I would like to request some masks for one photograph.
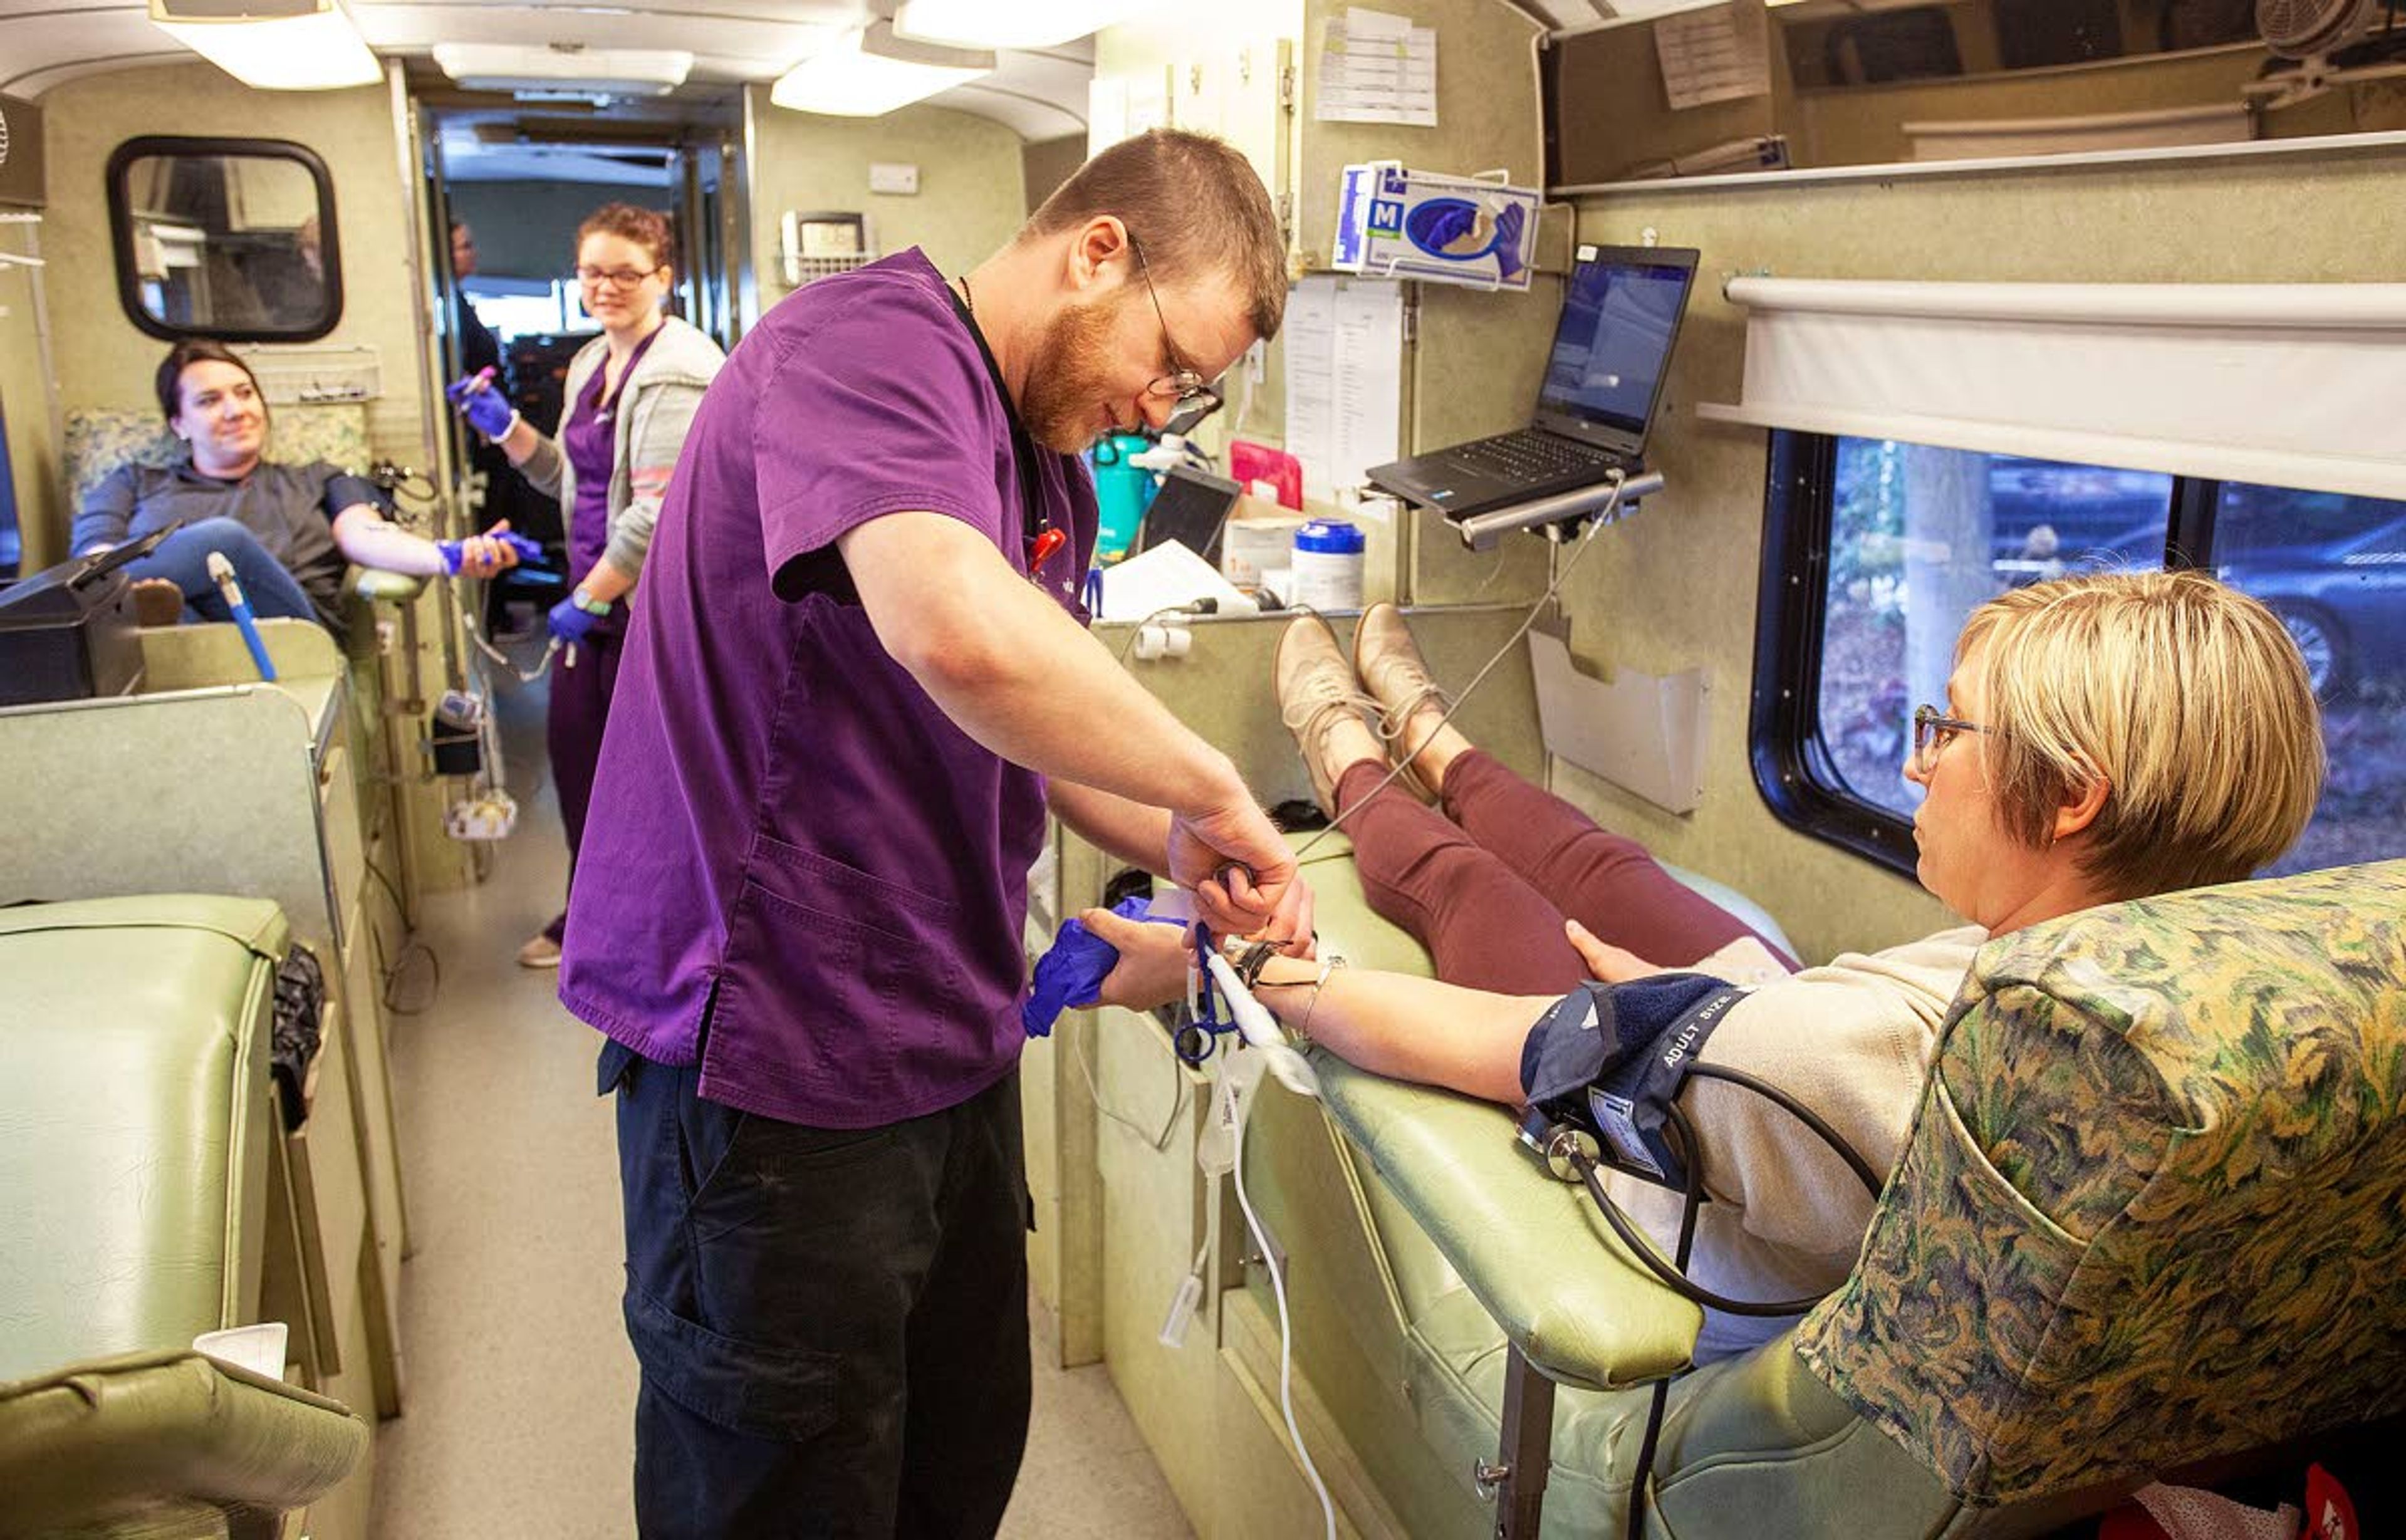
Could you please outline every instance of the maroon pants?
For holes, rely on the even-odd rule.
[[[570,881],[572,887],[624,639],[619,632],[596,630],[576,645],[574,666],[556,665],[550,675],[546,735],[550,763],[570,856]],[[561,939],[566,920],[566,904],[545,931],[556,942]]]
[[[1564,917],[1576,919],[1594,935],[1653,964],[1680,968],[1754,930],[1670,876],[1638,842],[1606,832],[1564,801],[1532,784],[1482,751],[1456,757],[1446,773],[1441,814],[1394,785],[1371,794],[1387,767],[1368,760],[1348,769],[1337,791],[1372,910],[1411,933],[1431,953],[1437,978],[1466,987],[1521,995],[1566,993],[1589,976],[1564,932]]]

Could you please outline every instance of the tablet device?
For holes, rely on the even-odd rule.
[[[1215,567],[1220,562],[1224,527],[1242,490],[1237,482],[1180,465],[1167,472],[1163,485],[1144,513],[1136,547],[1140,552],[1170,540],[1177,541]]]

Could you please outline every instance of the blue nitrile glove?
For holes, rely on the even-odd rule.
[[[518,417],[503,392],[492,387],[493,372],[489,367],[454,382],[446,388],[446,396],[471,425],[488,440],[497,440],[507,435]]]
[[[1102,983],[1119,962],[1118,949],[1092,934],[1078,918],[1071,918],[1063,924],[1053,945],[1036,965],[1029,993],[1022,1007],[1022,1023],[1029,1037],[1048,1037],[1061,1010],[1095,1004]],[[1151,899],[1134,896],[1114,906],[1112,912],[1127,920],[1184,925],[1183,919],[1153,919],[1150,912]]]
[[[543,546],[534,540],[514,532],[503,531],[478,537],[500,541],[517,554],[521,562],[540,560],[544,555]],[[463,566],[465,540],[443,540],[435,543],[448,574],[457,575]]]
[[[594,612],[579,607],[573,596],[557,603],[548,613],[547,625],[550,637],[563,646],[572,646],[581,643],[602,616]]]
[[[1498,217],[1493,249],[1497,259],[1499,278],[1511,279],[1519,274],[1522,266],[1520,250],[1521,237],[1526,218],[1523,205],[1516,202],[1507,206]]]
[[[1477,223],[1478,210],[1469,202],[1449,199],[1422,205],[1414,211],[1410,234],[1424,250],[1444,254],[1453,243],[1472,232]]]

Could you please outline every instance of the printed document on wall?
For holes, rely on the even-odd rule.
[[[1676,109],[1768,94],[1771,90],[1767,9],[1762,0],[1733,0],[1733,4],[1661,17],[1652,23],[1669,106]]]
[[[1286,448],[1301,462],[1307,497],[1330,502],[1338,487],[1358,485],[1368,467],[1398,459],[1402,364],[1402,290],[1390,281],[1315,276],[1302,279],[1291,295],[1281,333],[1286,373]]]
[[[1315,118],[1320,120],[1401,124],[1430,127],[1437,126],[1437,35],[1434,28],[1412,25],[1410,18],[1351,7],[1341,14],[1323,18],[1322,35],[1323,50]]]

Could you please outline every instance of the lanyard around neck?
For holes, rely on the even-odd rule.
[[[1049,528],[1049,520],[1040,511],[1035,491],[1036,454],[1033,442],[1019,415],[994,356],[968,302],[947,283],[944,290],[955,312],[973,339],[1008,423],[1012,441],[1014,475],[1022,496],[1024,537],[1032,544]]]

